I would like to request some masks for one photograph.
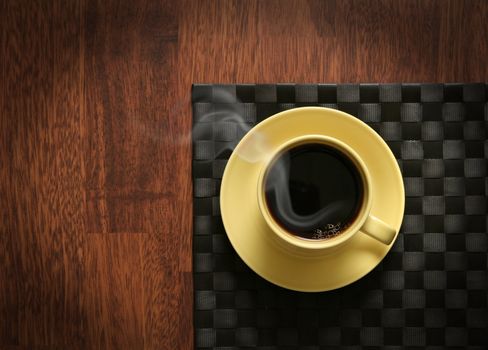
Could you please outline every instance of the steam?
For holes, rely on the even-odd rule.
[[[274,208],[274,214],[278,220],[284,224],[289,231],[303,233],[312,233],[315,229],[325,227],[332,222],[333,218],[340,216],[344,217],[347,213],[350,207],[355,203],[350,199],[339,200],[329,204],[313,214],[307,215],[300,215],[294,210],[289,189],[290,159],[289,154],[285,153],[275,162],[271,170],[268,174],[265,191],[267,200],[270,207]]]
[[[245,135],[251,128],[255,120],[245,119],[246,111],[244,109],[252,104],[247,105],[242,103],[232,94],[224,89],[213,89],[213,94],[214,108],[200,117],[198,122],[193,129],[193,139],[201,140],[211,126],[214,130],[228,131],[230,133],[235,132],[237,136]],[[248,136],[248,141],[244,146],[239,148],[238,155],[247,162],[254,163],[261,161],[269,152],[270,148],[266,138],[262,133],[254,132]],[[215,157],[217,158],[225,152],[234,151],[237,144],[229,141],[225,146],[216,152]]]
[[[222,145],[214,154],[215,158],[223,157],[225,152],[231,153],[233,150],[243,160],[250,163],[260,162],[270,155],[271,148],[265,134],[256,131],[251,134],[247,135],[247,142],[235,150],[237,144],[234,140],[238,140],[250,130],[255,120],[248,117],[252,114],[245,108],[254,108],[254,104],[246,104],[236,99],[235,95],[224,88],[219,89],[214,87],[212,91],[212,104],[200,104],[200,108],[208,107],[209,111],[199,110],[198,120],[193,129],[193,140],[211,140]],[[285,153],[274,163],[273,168],[268,174],[265,191],[269,206],[274,208],[274,214],[277,220],[285,225],[288,230],[299,233],[312,233],[315,229],[329,225],[332,219],[352,206],[351,201],[343,200],[332,203],[310,215],[300,215],[294,210],[289,189],[290,158]],[[222,133],[218,135],[223,137],[223,142],[215,141],[214,135],[215,129]],[[208,100],[208,96],[194,96],[197,102],[202,97]]]

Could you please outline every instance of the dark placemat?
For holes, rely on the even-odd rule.
[[[279,84],[275,85],[193,85],[193,117],[194,236],[193,241],[195,348],[319,349],[340,348],[431,349],[484,349],[488,348],[487,264],[488,250],[487,227],[487,155],[488,87],[484,84],[328,84],[310,85]],[[278,287],[262,279],[244,264],[230,245],[221,222],[219,203],[220,182],[226,162],[234,146],[251,127],[277,112],[300,106],[322,106],[340,109],[363,120],[384,138],[397,158],[403,173],[406,193],[406,210],[401,232],[391,251],[379,266],[361,280],[335,291],[320,293],[300,293]]]

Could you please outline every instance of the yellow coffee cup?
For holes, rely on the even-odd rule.
[[[368,168],[357,153],[345,143],[332,137],[311,134],[297,137],[286,142],[272,153],[268,154],[259,176],[257,184],[257,196],[260,213],[272,232],[271,239],[281,247],[292,253],[309,256],[323,254],[341,245],[346,244],[355,234],[365,234],[388,246],[396,235],[396,230],[378,218],[371,214],[372,196],[372,184]],[[359,175],[362,189],[358,212],[345,230],[333,238],[312,240],[300,237],[285,229],[276,220],[272,214],[265,198],[265,183],[271,168],[278,158],[288,150],[308,144],[320,144],[333,149],[349,159]]]

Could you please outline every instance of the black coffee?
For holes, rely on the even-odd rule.
[[[271,167],[266,178],[265,189],[265,196],[268,208],[277,223],[290,233],[308,239],[325,239],[335,237],[345,230],[355,218],[361,206],[362,194],[362,183],[358,171],[350,159],[341,152],[331,147],[317,143],[311,143],[292,148],[281,155]]]

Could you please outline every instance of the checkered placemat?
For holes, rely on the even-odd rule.
[[[388,349],[484,349],[488,348],[487,199],[488,195],[487,164],[488,86],[484,84],[326,84],[310,85],[279,84],[275,85],[193,85],[193,117],[194,234],[193,239],[195,348],[235,349],[240,348],[277,349],[383,348]],[[275,113],[299,106],[321,106],[340,109],[363,120],[384,138],[394,153],[402,170],[406,193],[405,217],[400,234],[393,248],[378,267],[358,282],[335,291],[320,293],[300,293],[278,287],[260,278],[242,262],[229,243],[221,221],[219,205],[220,182],[226,162],[236,144],[251,127]]]

